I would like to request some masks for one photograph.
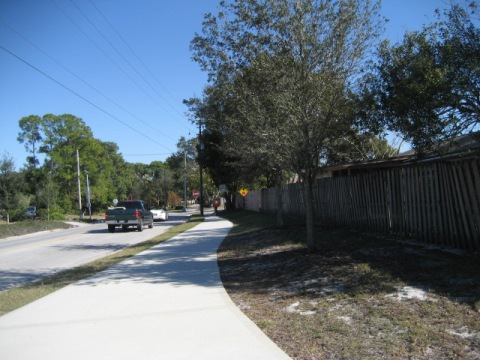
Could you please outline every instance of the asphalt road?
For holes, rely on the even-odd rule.
[[[169,214],[169,222],[155,222],[152,230],[147,227],[141,232],[131,229],[124,231],[118,228],[114,233],[109,233],[105,223],[91,224],[79,223],[77,227],[64,230],[49,231],[26,235],[13,237],[0,241],[0,291],[25,284],[80,265],[105,256],[126,247],[152,238],[165,232],[168,228],[185,222],[188,218],[188,214]]]

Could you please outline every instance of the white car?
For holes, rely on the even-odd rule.
[[[167,221],[168,219],[168,212],[163,209],[150,209],[153,215],[153,220],[156,221],[162,220],[163,221]]]

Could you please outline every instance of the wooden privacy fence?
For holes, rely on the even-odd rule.
[[[314,190],[315,220],[321,224],[396,235],[435,244],[465,249],[473,251],[480,250],[480,159],[476,157],[467,159],[444,160],[406,165],[393,168],[366,170],[354,176],[325,178],[317,180]],[[271,212],[276,212],[276,191],[282,191],[283,210],[285,214],[305,215],[303,183],[284,185],[280,190],[276,188],[249,192],[245,199],[245,208],[249,210]]]

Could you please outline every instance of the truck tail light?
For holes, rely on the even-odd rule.
[[[141,216],[139,211],[137,209],[135,212],[135,217],[140,218]]]
[[[106,211],[105,216],[106,221],[108,218],[108,214]]]

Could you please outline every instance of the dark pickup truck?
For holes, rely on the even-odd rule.
[[[153,215],[149,209],[142,200],[127,200],[123,201],[119,201],[114,208],[108,208],[105,214],[105,217],[109,232],[114,232],[116,227],[121,227],[125,230],[129,227],[136,227],[138,231],[143,231],[144,226],[148,226],[149,228],[153,228]]]

